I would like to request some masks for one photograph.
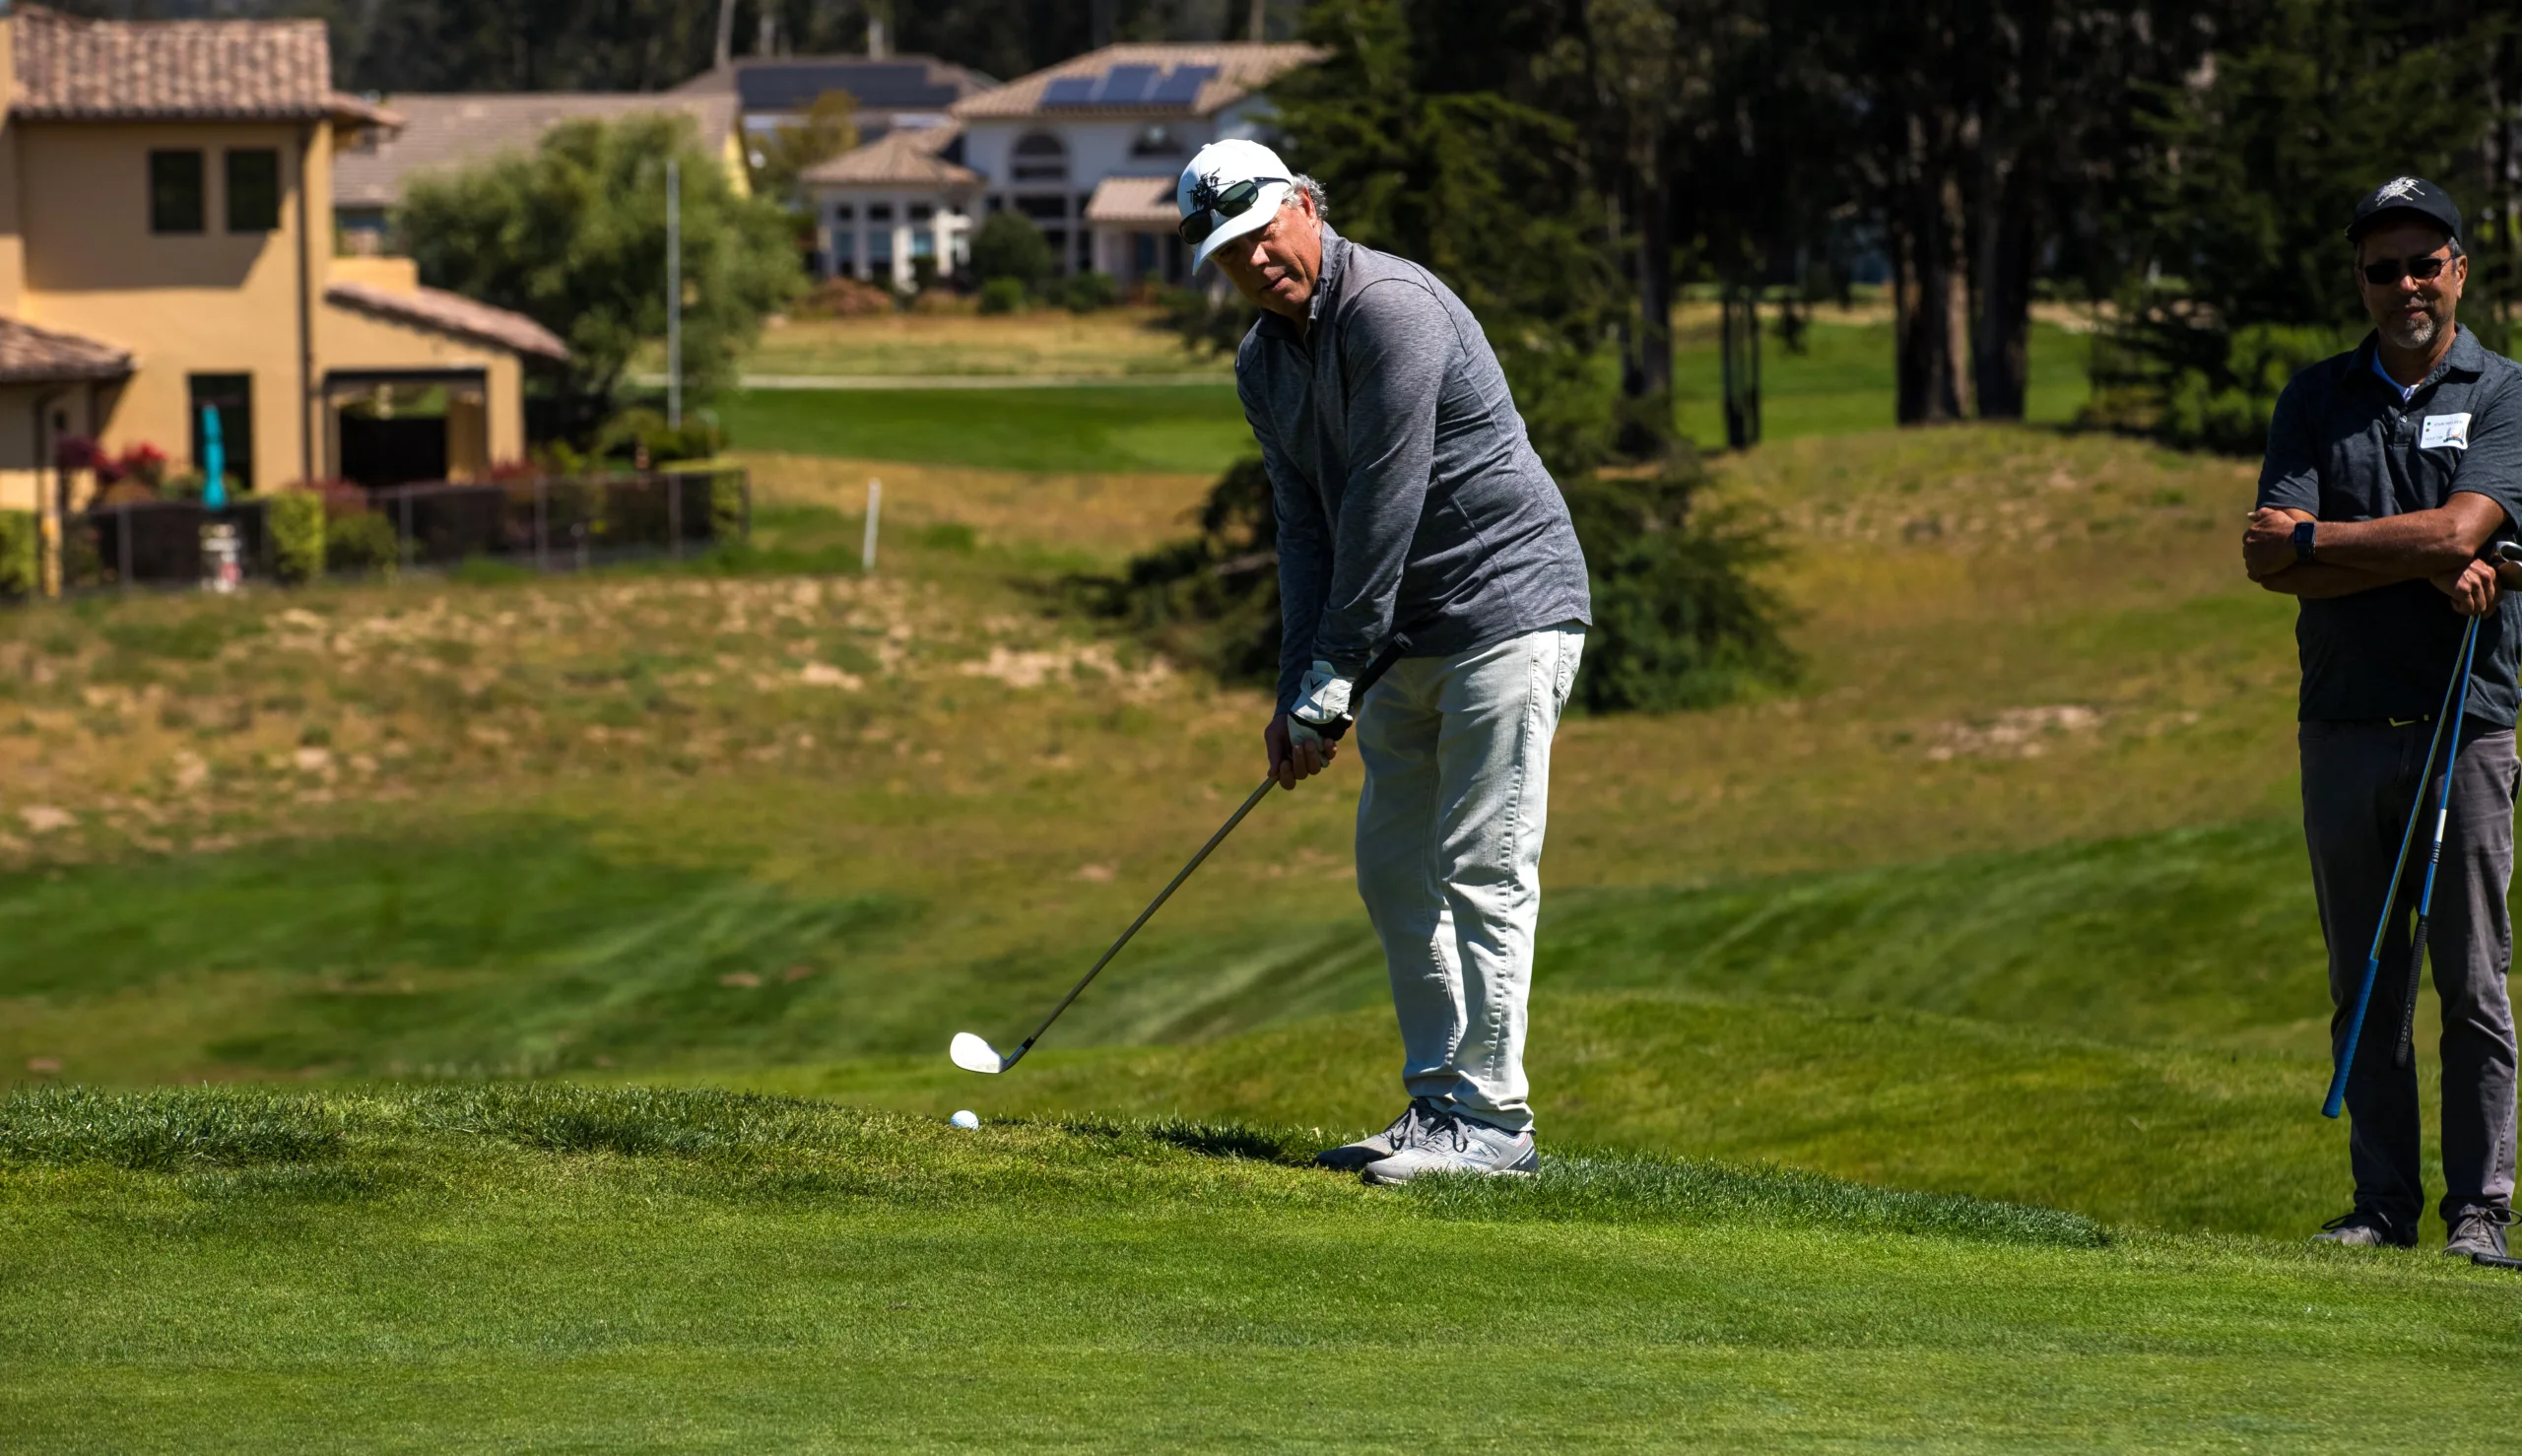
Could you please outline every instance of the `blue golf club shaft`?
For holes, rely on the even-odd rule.
[[[2448,822],[2451,786],[2457,762],[2461,719],[2464,713],[2479,625],[2483,618],[2472,619],[2460,675],[2460,704],[2453,713],[2440,785],[2435,799],[2436,815],[2430,851],[2414,933],[2400,1027],[2393,1054],[2394,1067],[2407,1068],[2413,1060],[2414,1020],[2426,954],[2427,921]]]
[[[2349,1077],[2379,971],[2381,949],[2399,901],[2399,891],[2437,752],[2443,741],[2456,693],[2461,693],[2465,703],[2468,668],[2480,619],[2471,621],[2430,738],[2426,759],[2419,776],[2418,797],[2411,810],[2372,939],[2344,1042],[2338,1056],[2322,1110],[2325,1117],[2334,1119],[2341,1115]]]

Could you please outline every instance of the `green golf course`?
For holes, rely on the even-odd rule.
[[[0,1445],[41,1450],[1222,1448],[2274,1449],[2486,1445],[2509,1426],[2498,1380],[2522,1351],[2522,1281],[2424,1253],[2313,1251],[2303,1238],[2348,1203],[2344,1127],[2320,1118],[2327,1008],[2295,802],[2290,609],[2242,581],[2231,556],[2251,467],[2045,426],[1788,431],[1714,466],[1720,498],[1774,521],[1802,678],[1708,712],[1570,719],[1559,742],[1531,1054],[1545,1174],[1526,1184],[1370,1189],[1302,1160],[1396,1112],[1397,1035],[1348,862],[1355,767],[1268,800],[1016,1072],[983,1080],[946,1063],[955,1030],[1013,1044],[1256,780],[1264,696],[1170,665],[1072,605],[1065,583],[1177,535],[1237,428],[1214,386],[752,394],[727,407],[758,491],[756,541],[703,562],[549,578],[405,576],[214,600],[134,596],[0,617]],[[879,570],[857,570],[864,477],[887,482]]]

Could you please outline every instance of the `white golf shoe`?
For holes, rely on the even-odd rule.
[[[1513,1133],[1472,1119],[1438,1110],[1410,1128],[1407,1142],[1387,1158],[1368,1163],[1363,1170],[1364,1181],[1377,1184],[1400,1184],[1427,1173],[1522,1176],[1539,1171],[1540,1159],[1531,1132]]]
[[[1373,1162],[1389,1158],[1408,1144],[1415,1127],[1438,1114],[1431,1104],[1420,1099],[1415,1100],[1384,1130],[1355,1142],[1318,1153],[1313,1160],[1316,1165],[1347,1171],[1359,1170]]]

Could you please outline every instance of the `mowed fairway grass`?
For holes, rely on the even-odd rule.
[[[815,325],[815,349],[773,332],[754,367],[761,373],[1009,374],[1008,384],[984,388],[762,389],[732,394],[717,407],[733,437],[755,450],[979,466],[1020,471],[1216,472],[1253,448],[1231,382],[1025,387],[1024,372],[1073,370],[1076,324],[1063,316],[1025,320],[936,319],[938,368],[926,368],[904,335],[922,321],[898,319],[881,334],[863,323]],[[1816,312],[1799,353],[1766,335],[1762,355],[1762,436],[1770,442],[1881,430],[1892,423],[1892,335],[1891,322],[1824,306]],[[1688,309],[1677,320],[1676,416],[1682,432],[1705,450],[1725,447],[1722,371],[1712,311]],[[2070,424],[2087,401],[2089,337],[2044,320],[2031,329],[2029,422]],[[1131,330],[1133,365],[1163,363],[1145,354],[1150,329]],[[1218,362],[1181,355],[1175,366],[1213,369]]]
[[[1777,522],[1803,679],[1762,698],[1696,714],[1570,720],[1559,741],[1531,1066],[1549,1173],[1530,1185],[1375,1190],[1300,1165],[1305,1153],[1391,1117],[1398,1045],[1347,859],[1355,768],[1265,803],[1016,1074],[972,1079],[941,1055],[955,1029],[1017,1040],[1256,778],[1261,694],[1174,669],[1076,610],[1070,582],[1181,531],[1209,466],[1116,466],[1107,438],[981,464],[994,395],[958,393],[914,453],[756,437],[757,540],[703,563],[576,578],[349,583],[224,601],[133,598],[0,616],[0,1445],[43,1450],[1081,1448],[2471,1449],[2501,1436],[2522,1320],[2522,1282],[2422,1254],[2315,1253],[2301,1237],[2346,1203],[2344,1128],[2318,1118],[2326,1007],[2293,801],[2290,615],[2230,562],[2249,466],[2036,428],[1810,435],[1717,462],[1718,497]],[[855,569],[866,475],[888,483],[880,570]]]
[[[2495,1389],[2516,1352],[2510,1288],[2431,1261],[2105,1234],[2086,1220],[1967,1200],[1882,1192],[1804,1175],[1646,1157],[1570,1158],[1530,1184],[1376,1190],[1296,1166],[1304,1134],[1088,1119],[959,1130],[781,1099],[497,1088],[279,1095],[198,1092],[105,1099],[50,1092],[0,1104],[1,1204],[15,1235],[0,1253],[0,1417],[16,1443],[43,1450],[1093,1448],[1627,1449],[2486,1447],[2506,1428]],[[1415,1371],[1444,1386],[1443,1400],[1397,1401]],[[1478,1277],[1409,1278],[1430,1267],[1477,1266]]]

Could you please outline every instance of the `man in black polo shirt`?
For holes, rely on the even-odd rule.
[[[2302,672],[2299,736],[2305,827],[2329,962],[2334,1055],[2356,994],[2433,728],[2469,617],[2483,617],[2428,935],[2429,960],[2441,1007],[2445,1252],[2503,1256],[2515,1169],[2515,1033],[2504,983],[2512,952],[2506,897],[2513,856],[2517,642],[2522,642],[2522,605],[2504,599],[2522,573],[2498,574],[2481,555],[2522,519],[2522,367],[2489,351],[2454,321],[2467,271],[2458,209],[2430,182],[2400,176],[2359,202],[2349,230],[2359,295],[2376,327],[2356,349],[2297,373],[2278,402],[2243,556],[2252,579],[2299,599],[2297,633]],[[2341,1244],[2415,1246],[2423,1203],[2417,1070],[2394,1066],[2413,913],[2424,860],[2421,845],[2392,905],[2382,963],[2347,1087],[2356,1206],[2319,1236]]]

